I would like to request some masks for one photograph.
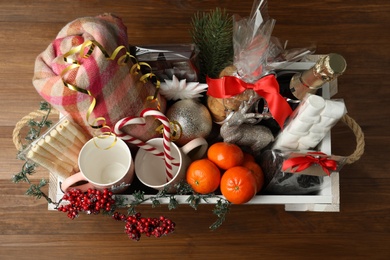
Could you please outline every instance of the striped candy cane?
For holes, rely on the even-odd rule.
[[[120,129],[127,125],[136,124],[144,125],[145,123],[145,118],[141,117],[125,117],[117,122],[114,128],[114,134],[119,138],[127,142],[135,145],[140,148],[145,150],[153,154],[158,157],[160,157],[164,160],[164,152],[149,144],[143,141],[123,132]],[[180,164],[179,162],[172,157],[171,159],[172,161],[172,165],[179,166]]]
[[[117,122],[114,128],[114,132],[116,136],[127,142],[135,145],[159,157],[164,157],[164,153],[155,147],[148,144],[143,141],[132,136],[122,132],[120,129],[127,125],[136,124],[144,125],[145,123],[145,118],[141,117],[127,117],[122,119]]]
[[[168,181],[172,179],[173,178],[172,169],[172,159],[170,147],[171,142],[170,137],[171,133],[170,132],[170,126],[169,119],[161,112],[157,110],[153,109],[144,109],[140,114],[141,118],[142,117],[152,116],[160,121],[163,125],[163,141],[164,155],[166,170],[167,179]]]
[[[158,151],[155,147],[152,146],[147,144],[141,140],[138,139],[121,131],[120,129],[127,125],[136,124],[144,125],[145,123],[145,118],[137,117],[125,117],[117,122],[115,125],[114,130],[114,134],[121,139],[137,146],[148,151],[149,151],[158,156],[163,156],[163,152]]]

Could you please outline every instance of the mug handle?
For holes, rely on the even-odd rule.
[[[61,184],[61,189],[64,193],[65,192],[71,187],[74,188],[79,189],[83,192],[85,192],[90,188],[94,189],[94,186],[90,183],[89,182],[85,184],[74,186],[71,186],[74,184],[81,181],[87,181],[87,180],[81,172],[78,172],[65,179]]]
[[[199,137],[192,140],[180,148],[183,152],[184,153],[188,155],[191,159],[192,160],[197,160],[202,158],[206,153],[208,146],[208,144],[206,140],[202,137]],[[193,150],[198,149],[195,151]],[[189,153],[194,152],[191,154]]]

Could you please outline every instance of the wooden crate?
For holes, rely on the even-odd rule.
[[[329,176],[325,176],[322,189],[317,195],[257,195],[250,201],[246,204],[274,204],[285,205],[285,211],[310,211],[333,212],[339,211],[340,200],[339,199],[340,192],[339,181],[339,172],[334,172]],[[59,177],[53,174],[50,174],[49,187],[49,197],[58,202],[63,195],[59,185],[63,180]],[[311,68],[319,57],[319,55],[313,55],[308,58],[309,61],[293,63],[285,68],[285,70],[305,70]],[[337,80],[335,80],[330,83],[325,84],[322,89],[322,96],[326,99],[330,99],[333,95],[337,93]],[[331,134],[330,131],[318,146],[319,150],[327,154],[331,154]],[[175,197],[179,203],[185,204],[188,196],[184,195],[176,195]],[[123,196],[130,200],[132,199],[132,195],[121,194],[115,196]],[[160,203],[167,204],[169,199],[160,199]],[[209,199],[209,203],[216,203],[217,198]],[[53,205],[49,203],[49,210],[55,209]],[[145,195],[145,198],[153,196],[152,192],[150,195]],[[149,199],[146,203],[152,203]],[[138,189],[130,187],[129,189]],[[148,194],[146,189],[144,193]],[[133,184],[137,186],[139,184]],[[138,186],[142,189],[142,186]]]

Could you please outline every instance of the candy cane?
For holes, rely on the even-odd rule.
[[[170,132],[170,123],[168,118],[161,112],[157,110],[153,109],[145,109],[140,113],[141,117],[152,116],[159,120],[163,125],[163,140],[164,156],[166,169],[167,179],[169,180],[173,178],[172,169],[172,160],[170,146],[171,142],[170,137],[171,133]]]
[[[164,152],[151,145],[146,143],[143,141],[125,133],[119,130],[125,126],[135,124],[144,125],[146,122],[144,117],[125,117],[117,122],[115,125],[114,130],[114,134],[119,138],[127,142],[135,145],[140,148],[145,150],[159,157],[164,158]],[[172,163],[172,164],[176,166],[181,165],[178,161],[171,157]]]

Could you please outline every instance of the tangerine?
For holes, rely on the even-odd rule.
[[[254,156],[252,154],[245,152],[244,153],[244,161],[243,159],[244,162],[249,161],[255,161]]]
[[[232,167],[241,165],[243,162],[244,158],[244,154],[240,147],[235,144],[224,142],[219,142],[212,144],[209,148],[207,154],[208,159],[214,163],[220,168],[224,170],[226,170]]]
[[[191,186],[194,191],[198,193],[205,194],[213,192],[218,188],[220,183],[221,175],[219,168],[212,162],[209,159],[205,158],[204,159],[200,159],[192,162],[188,168],[186,173],[186,177],[187,183]]]
[[[256,182],[255,177],[249,169],[242,166],[236,166],[227,170],[223,175],[221,179],[220,188],[222,193],[228,201],[234,204],[240,204],[245,203],[252,199],[255,195],[257,191]]]
[[[256,182],[257,192],[259,192],[262,188],[264,184],[264,174],[259,164],[258,164],[254,161],[243,161],[245,162],[241,165],[244,167],[248,168],[252,173],[255,178]]]

